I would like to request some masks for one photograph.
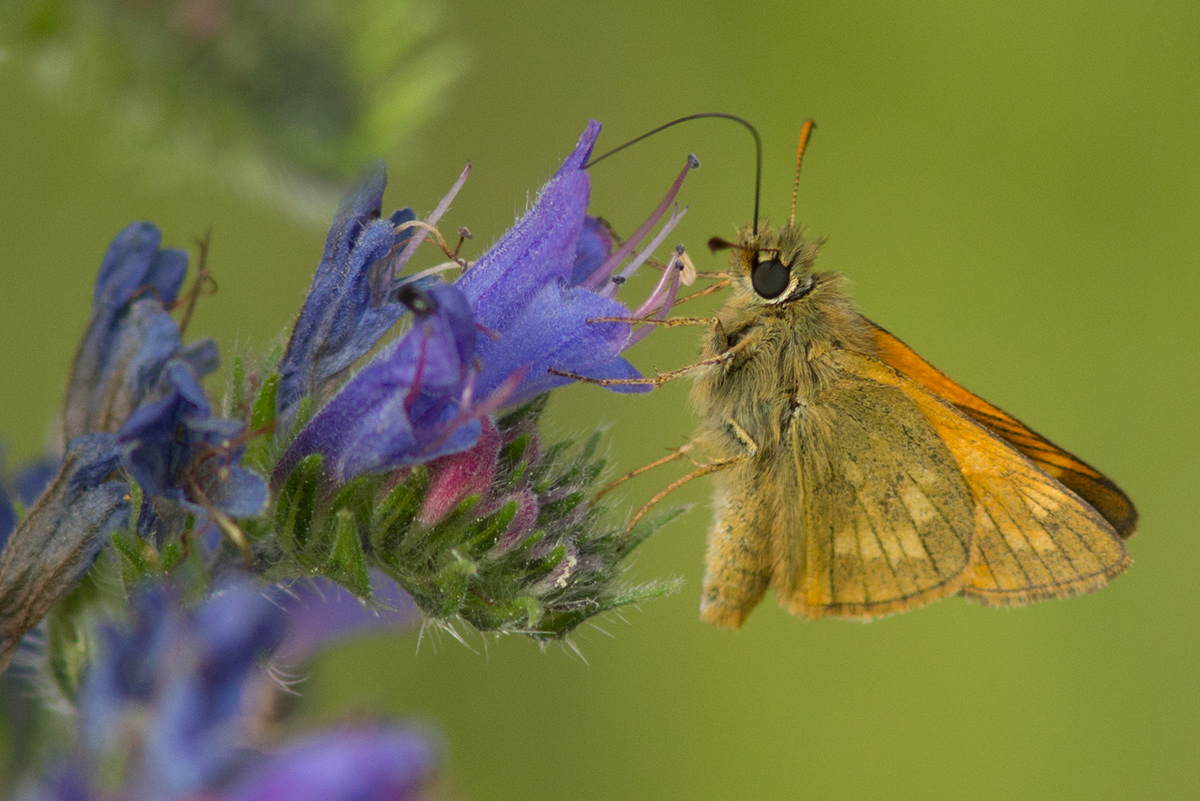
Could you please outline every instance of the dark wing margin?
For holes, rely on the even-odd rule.
[[[1138,514],[1130,498],[1110,479],[1077,457],[1057,446],[1010,415],[962,387],[936,368],[892,334],[871,321],[867,320],[880,351],[873,356],[952,405],[1021,452],[1039,467],[1089,504],[1112,526],[1123,539],[1128,539],[1135,532]]]
[[[1120,535],[1096,509],[1019,450],[946,401],[888,365],[858,353],[841,350],[836,359],[841,371],[899,389],[922,413],[956,461],[974,499],[974,549],[968,577],[961,590],[964,595],[991,605],[1018,605],[1037,600],[1065,597],[1098,590],[1131,564]]]

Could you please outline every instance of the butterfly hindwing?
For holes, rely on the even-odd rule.
[[[899,612],[960,591],[973,555],[974,500],[954,458],[927,419],[900,390],[849,370],[845,370],[793,414],[788,443],[799,489],[797,509],[775,518],[773,542],[782,545],[772,579],[780,604],[802,617],[834,616],[867,618]]]

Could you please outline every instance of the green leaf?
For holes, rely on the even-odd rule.
[[[117,531],[112,538],[113,548],[118,557],[121,579],[126,589],[130,589],[138,585],[150,575],[151,568],[144,551],[144,544],[133,531]]]
[[[368,598],[370,594],[370,580],[358,526],[353,512],[347,509],[342,509],[337,512],[333,547],[327,565],[327,574],[351,591],[359,598]]]
[[[278,384],[280,379],[278,372],[273,372],[266,377],[258,393],[251,413],[250,426],[251,431],[258,431],[267,429],[275,423]]]
[[[304,555],[312,536],[317,499],[323,470],[323,455],[313,454],[301,460],[288,476],[278,499],[276,511],[276,524],[281,545],[286,549],[299,556]]]

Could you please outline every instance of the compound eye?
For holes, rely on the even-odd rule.
[[[777,259],[772,259],[760,262],[753,267],[751,278],[754,291],[761,297],[768,300],[776,298],[786,290],[790,281],[790,268]]]

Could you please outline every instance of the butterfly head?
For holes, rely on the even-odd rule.
[[[793,302],[807,295],[814,287],[813,269],[820,242],[806,242],[799,225],[790,223],[775,232],[764,222],[756,227],[748,225],[739,232],[736,241],[731,242],[715,237],[708,242],[711,250],[731,249],[730,268],[735,282],[742,290],[761,304],[777,306]]]

